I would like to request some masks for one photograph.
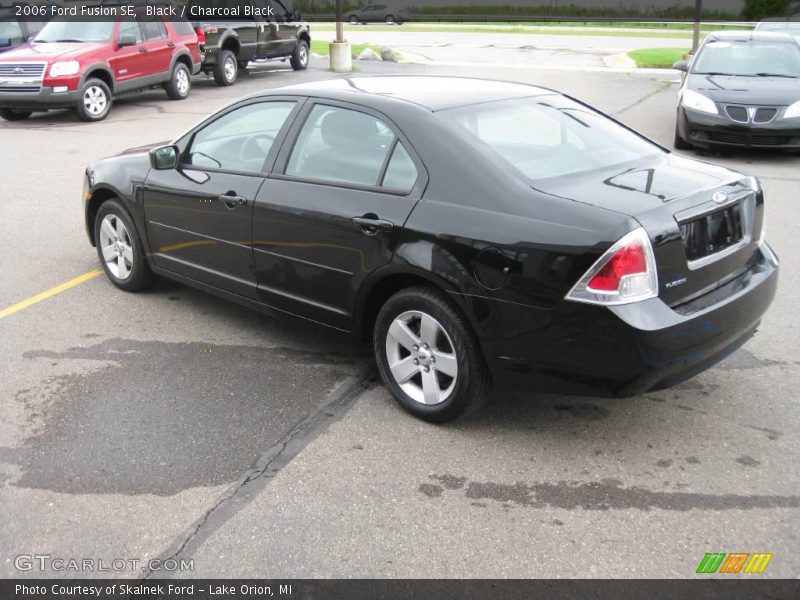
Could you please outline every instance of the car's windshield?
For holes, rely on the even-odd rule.
[[[692,69],[693,74],[714,74],[744,76],[756,76],[773,75],[787,77],[800,77],[800,45],[786,42],[771,42],[748,40],[746,41],[712,41],[704,45],[695,60]]]
[[[529,179],[536,180],[588,172],[648,158],[663,152],[660,148],[612,121],[571,100],[556,96],[541,96],[475,105],[443,111],[439,114],[449,119],[477,138],[489,149],[504,159]]]
[[[114,22],[81,22],[51,21],[36,35],[35,42],[46,42],[50,43],[61,42],[103,42],[110,41],[113,35],[115,24]]]

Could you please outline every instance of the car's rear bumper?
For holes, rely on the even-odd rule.
[[[787,122],[781,119],[762,125],[745,125],[737,124],[726,117],[685,110],[681,107],[678,114],[678,131],[684,140],[695,145],[708,147],[717,146],[752,148],[766,148],[792,150],[800,150],[800,124],[796,123],[799,119],[792,119]]]
[[[43,87],[40,91],[34,92],[0,92],[0,108],[10,108],[35,111],[45,110],[59,108],[69,108],[73,107],[78,103],[79,91],[55,92],[53,87]]]
[[[605,307],[565,301],[552,310],[546,311],[515,306],[504,307],[493,339],[482,340],[496,382],[538,391],[590,395],[632,396],[653,389],[676,384],[708,368],[737,349],[752,336],[775,294],[779,271],[777,258],[768,246],[763,245],[759,256],[750,269],[708,295],[681,306],[671,308],[658,298],[623,306]]]

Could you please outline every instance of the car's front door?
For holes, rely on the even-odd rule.
[[[274,159],[281,141],[299,107],[297,99],[285,98],[253,101],[235,106],[206,123],[189,136],[180,152],[179,168],[166,170],[151,169],[144,186],[144,208],[148,239],[155,264],[174,273],[251,298],[255,297],[255,279],[252,248],[252,213],[255,199],[264,181],[264,171]]]
[[[123,90],[127,89],[136,84],[133,82],[145,72],[147,58],[142,50],[143,36],[139,22],[134,19],[126,19],[118,22],[114,51],[109,60],[114,73],[114,78],[117,86]],[[129,38],[136,42],[132,45],[122,46],[118,45],[124,38]]]
[[[420,197],[426,181],[424,169],[398,130],[383,116],[349,104],[321,101],[306,105],[284,144],[273,171],[257,195],[254,211],[253,240],[259,299],[274,307],[344,329],[351,328],[355,295],[360,285],[369,274],[390,261],[404,223]]]

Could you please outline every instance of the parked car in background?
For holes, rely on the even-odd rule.
[[[388,24],[401,24],[408,19],[408,12],[406,8],[401,8],[385,4],[371,4],[344,14],[343,16],[344,20],[352,24],[376,22],[382,22]]]
[[[44,25],[43,21],[23,19],[19,19],[12,8],[0,7],[0,53],[7,51],[14,47],[25,43],[39,32]]]
[[[783,19],[777,18],[763,21],[757,24],[755,30],[765,32],[774,32],[785,33],[796,36],[800,36],[800,16],[795,16],[793,17],[788,17]]]
[[[202,71],[213,76],[216,83],[221,86],[233,85],[238,77],[238,72],[247,68],[249,62],[262,62],[276,60],[288,60],[294,70],[304,70],[308,65],[311,41],[309,24],[301,21],[300,13],[288,10],[279,0],[220,0],[213,5],[222,9],[228,7],[242,9],[246,4],[258,9],[258,16],[233,18],[225,15],[189,16],[198,34],[204,55]],[[269,10],[273,17],[262,17]]]
[[[708,36],[690,63],[679,61],[673,67],[685,72],[680,88],[674,144],[677,149],[717,146],[773,148],[800,151],[800,46],[797,38],[786,34],[767,32],[715,32]]]
[[[274,309],[369,338],[384,382],[401,406],[420,418],[442,422],[472,411],[484,401],[492,382],[546,388],[548,381],[564,393],[575,380],[594,394],[632,395],[683,381],[732,353],[754,333],[777,288],[778,261],[764,238],[764,195],[758,180],[732,170],[674,155],[586,105],[548,89],[505,82],[441,77],[351,77],[268,90],[219,110],[171,143],[138,148],[88,166],[84,182],[84,215],[89,239],[109,280],[123,290],[136,291],[151,286],[157,273],[260,310]]]
[[[115,22],[50,21],[35,37],[31,43],[0,55],[0,116],[8,121],[28,118],[32,112],[71,107],[82,121],[99,121],[106,117],[115,98],[125,94],[151,88],[163,87],[170,99],[180,100],[189,96],[192,74],[200,71],[201,59],[197,35],[189,21],[164,21],[160,17],[143,15]]]

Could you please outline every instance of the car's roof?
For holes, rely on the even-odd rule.
[[[783,32],[769,31],[754,31],[718,31],[710,32],[705,40],[710,41],[714,40],[725,41],[755,41],[781,43],[797,44],[796,39],[792,36]]]
[[[350,94],[359,95],[358,102],[367,103],[371,97],[387,97],[413,103],[433,111],[469,105],[510,99],[555,94],[552,90],[540,87],[501,81],[469,78],[426,76],[351,76],[323,81],[298,84],[279,88],[273,92],[295,92],[311,96],[323,96]]]

